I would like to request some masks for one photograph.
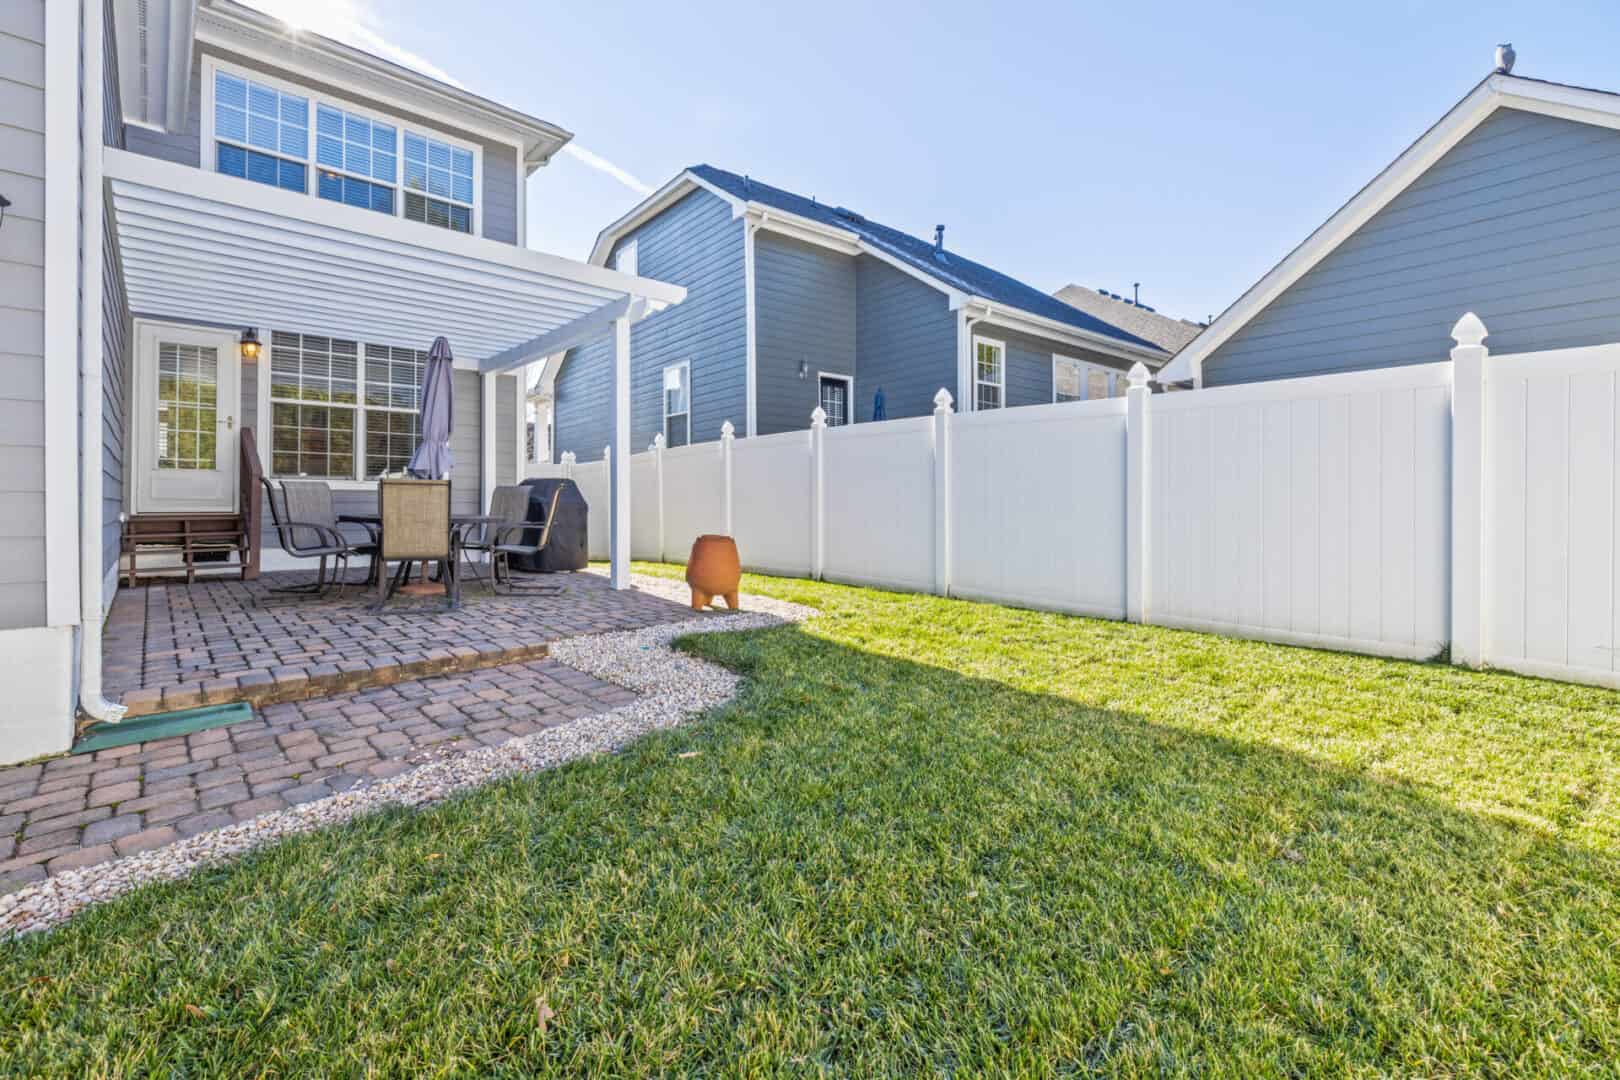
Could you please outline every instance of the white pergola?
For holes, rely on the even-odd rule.
[[[684,288],[492,240],[468,236],[119,150],[104,152],[104,175],[130,308],[140,314],[234,326],[283,326],[321,335],[395,342],[449,337],[460,367],[479,371],[485,380],[611,333],[614,340],[610,530],[611,580],[615,588],[629,587],[630,325],[641,318],[685,299]]]

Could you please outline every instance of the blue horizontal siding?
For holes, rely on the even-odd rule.
[[[1448,331],[1465,311],[1477,312],[1491,332],[1487,344],[1498,354],[1620,341],[1620,132],[1508,108],[1491,115],[1410,186],[1203,361],[1204,382],[1216,385],[1444,360],[1452,344]]]
[[[857,333],[857,274],[855,257],[762,231],[755,238],[757,404],[757,430],[760,435],[806,428],[819,401],[817,371],[850,375],[856,371]],[[807,374],[800,378],[801,363]]]
[[[937,289],[868,255],[857,257],[857,354],[856,415],[859,422],[871,421],[876,391],[883,389],[887,417],[891,419],[932,414],[934,394],[943,386],[956,394],[957,321],[945,295]]]
[[[620,241],[636,240],[639,275],[687,287],[686,301],[636,323],[631,332],[632,450],[641,451],[662,428],[662,377],[665,366],[687,360],[692,366],[692,441],[717,439],[723,422],[729,419],[741,434],[746,420],[746,333],[742,221],[732,218],[729,204],[706,191],[694,191]],[[573,451],[580,461],[598,460],[611,437],[611,339],[611,334],[568,353],[558,374],[555,390],[555,452]]]

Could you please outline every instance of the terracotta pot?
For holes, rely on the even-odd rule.
[[[734,540],[726,535],[702,535],[695,540],[688,561],[685,578],[692,590],[692,609],[701,610],[723,596],[729,609],[735,611],[738,607],[738,588],[740,577],[740,560]]]

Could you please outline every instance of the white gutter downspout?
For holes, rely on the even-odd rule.
[[[965,304],[959,310],[960,319],[959,342],[958,392],[957,397],[958,412],[976,411],[976,359],[972,346],[972,329],[975,324],[988,318],[991,312],[987,304],[981,315],[969,315],[969,308]]]
[[[756,221],[744,215],[745,238],[744,255],[745,287],[745,435],[751,437],[757,433],[757,331],[755,234],[767,219],[767,214],[761,211]]]
[[[81,222],[79,375],[81,380],[80,473],[80,565],[79,711],[94,721],[118,722],[124,715],[126,707],[105,700],[102,679],[103,581],[102,505],[103,401],[102,349],[103,247],[104,232],[103,147],[104,8],[100,0],[85,0],[83,6],[80,218]]]

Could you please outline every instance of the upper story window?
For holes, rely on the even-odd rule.
[[[397,160],[398,128],[321,102],[317,107],[316,133],[317,193],[322,198],[389,214],[395,214],[395,187],[398,175]]]
[[[620,245],[614,256],[614,269],[629,275],[638,275],[638,245],[636,239],[630,239]]]
[[[308,123],[309,99],[223,71],[216,71],[214,85],[214,135],[217,142],[217,171],[293,191],[307,191]]]
[[[1002,408],[1005,403],[1005,343],[985,338],[974,338],[974,374],[975,388],[974,409],[979,410]]]
[[[208,61],[205,80],[213,99],[205,104],[205,145],[214,155],[214,168],[219,172],[393,216],[473,234],[477,228],[480,151],[448,137],[410,127],[394,119],[282,83],[270,77],[238,73]]]
[[[471,233],[474,202],[474,155],[470,151],[413,131],[407,131],[404,137],[405,217],[465,233]]]

